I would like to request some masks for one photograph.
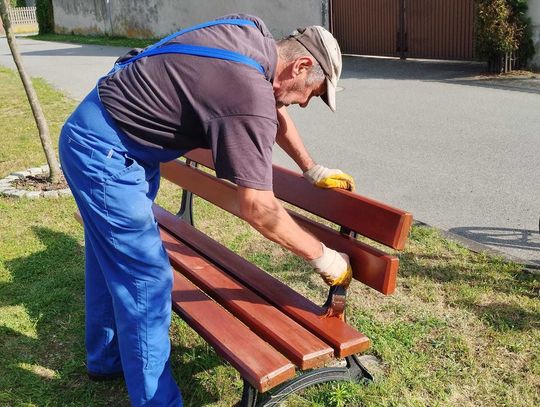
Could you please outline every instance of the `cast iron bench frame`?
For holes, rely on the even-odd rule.
[[[397,257],[356,240],[357,233],[397,250],[404,248],[413,220],[411,214],[376,201],[347,191],[337,190],[324,190],[311,186],[298,174],[274,165],[274,194],[280,199],[332,222],[340,226],[339,233],[291,211],[293,218],[331,247],[349,254],[354,271],[354,278],[386,295],[394,293],[399,261]],[[254,267],[251,272],[259,269],[225,248],[217,258],[204,252],[212,250],[206,245],[210,238],[193,228],[193,198],[194,194],[238,216],[234,201],[236,186],[201,170],[199,166],[215,169],[209,150],[196,149],[186,155],[186,163],[177,160],[161,165],[162,176],[182,188],[182,196],[180,209],[176,216],[155,205],[154,211],[162,232],[162,237],[177,278],[187,267],[175,258],[174,240],[180,241],[214,266],[221,267],[227,273],[231,272],[231,267]],[[369,339],[336,318],[331,318],[339,327],[334,329],[352,329],[356,342],[344,350],[333,344],[333,356],[322,355],[318,361],[295,377],[292,365],[287,366],[274,378],[261,383],[243,375],[238,366],[238,362],[222,349],[217,349],[206,329],[200,326],[178,301],[182,301],[181,295],[175,295],[177,280],[173,292],[173,309],[212,346],[219,354],[239,371],[245,382],[240,406],[274,406],[299,390],[320,383],[343,380],[373,380],[371,374],[365,369],[357,355],[369,348]],[[250,277],[241,273],[232,276],[271,303],[276,300],[260,292],[249,283]],[[302,322],[301,310],[280,309],[296,322]],[[309,312],[319,315],[330,299],[335,288],[331,288],[327,301],[322,307],[310,306]],[[342,366],[327,366],[334,358],[342,358]],[[223,258],[234,255],[232,263],[227,265]],[[226,306],[227,300],[217,299],[220,306]],[[258,328],[257,335],[270,342]],[[324,340],[321,334],[312,330],[312,334]],[[185,239],[185,235],[194,235],[195,239]],[[280,291],[292,290],[282,285]],[[239,317],[248,326],[251,322]],[[190,281],[197,286],[202,281]],[[204,292],[211,298],[215,293]],[[234,309],[228,308],[228,312],[235,313]],[[193,273],[188,274],[189,278],[193,279]],[[275,280],[272,284],[281,284]]]

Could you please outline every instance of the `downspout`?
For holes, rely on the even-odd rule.
[[[106,6],[109,22],[109,36],[113,36],[113,27],[112,18],[111,7],[111,3],[110,5],[111,0],[105,0],[106,2]]]
[[[322,23],[321,25],[326,28],[331,32],[332,32],[331,15],[331,0],[322,0],[321,3],[321,14],[322,12],[321,19]]]
[[[406,59],[406,29],[405,22],[406,4],[406,0],[400,0],[400,6],[399,29],[399,41],[400,59]]]

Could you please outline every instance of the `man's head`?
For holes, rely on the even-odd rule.
[[[278,107],[296,103],[305,108],[312,96],[320,96],[334,112],[336,108],[335,93],[342,66],[341,54],[339,46],[333,35],[321,26],[310,26],[306,28],[299,28],[288,37],[277,42],[279,57],[277,70],[274,82],[274,92],[276,99],[276,103]]]

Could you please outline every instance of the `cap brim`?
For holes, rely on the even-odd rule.
[[[334,112],[336,111],[336,84],[332,83],[330,79],[326,78],[326,80],[327,90],[325,94],[321,95],[321,99],[328,105],[330,109]]]

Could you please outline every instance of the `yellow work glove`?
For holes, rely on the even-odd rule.
[[[353,191],[355,186],[353,178],[349,175],[344,173],[338,169],[330,169],[318,164],[303,173],[304,178],[305,178],[314,185],[321,188],[338,188]]]
[[[309,261],[312,266],[325,282],[329,286],[342,286],[347,289],[352,279],[352,268],[351,268],[348,255],[336,251],[328,248],[325,245],[321,243],[323,248],[323,255],[320,257]]]

